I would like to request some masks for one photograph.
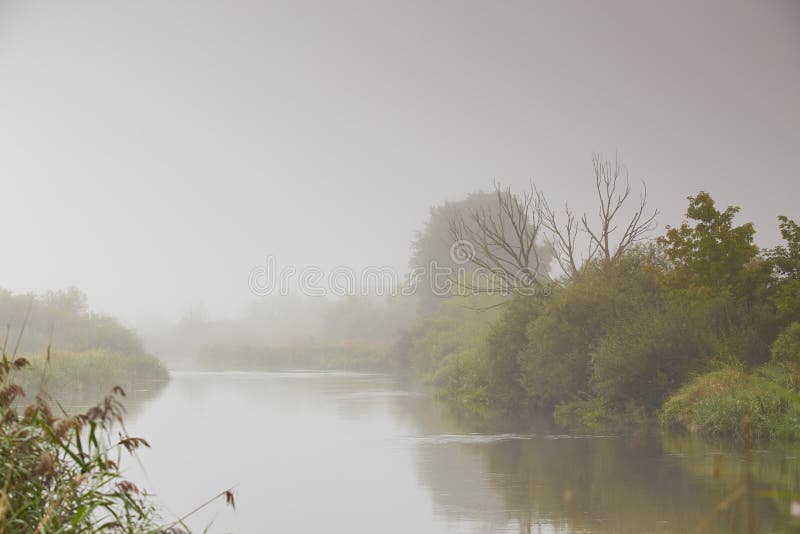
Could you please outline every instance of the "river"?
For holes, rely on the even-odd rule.
[[[538,428],[486,430],[460,421],[433,399],[385,375],[335,372],[207,373],[173,372],[170,382],[158,395],[134,407],[127,424],[131,433],[147,438],[153,448],[140,452],[141,465],[129,462],[125,473],[155,494],[170,515],[183,515],[222,490],[236,486],[236,512],[217,501],[191,517],[186,524],[199,531],[211,524],[210,532],[299,533],[323,532],[364,533],[613,532],[687,532],[704,523],[730,531],[732,523],[744,529],[751,517],[760,532],[786,530],[792,527],[789,498],[770,496],[769,490],[797,490],[799,473],[794,447],[780,447],[744,453],[719,450],[694,438],[653,439],[606,436],[569,436]],[[751,475],[754,484],[743,484],[745,474]],[[718,505],[733,495],[724,509]]]

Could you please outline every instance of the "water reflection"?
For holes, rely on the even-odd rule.
[[[112,385],[106,390],[101,390],[86,388],[63,389],[56,395],[52,395],[47,392],[46,388],[41,394],[55,405],[62,407],[66,413],[73,414],[83,412],[89,408],[101,403],[106,396],[111,394]],[[134,417],[142,407],[159,396],[168,384],[168,380],[145,380],[125,385],[125,396],[122,401],[128,416]],[[36,394],[31,394],[25,400],[31,403]]]
[[[442,406],[388,377],[377,375],[308,372],[302,373],[177,373],[163,393],[145,404],[131,423],[132,432],[147,436],[154,448],[141,454],[147,473],[130,465],[131,475],[161,498],[176,516],[230,485],[238,484],[239,510],[235,514],[220,506],[205,510],[189,524],[200,528],[214,521],[214,530],[241,532],[688,532],[710,517],[709,530],[745,531],[748,512],[757,520],[758,532],[790,529],[789,501],[776,492],[798,490],[797,450],[788,446],[753,452],[749,459],[735,450],[717,450],[696,439],[672,436],[663,440],[554,435],[545,428],[488,430],[450,416]],[[754,483],[749,501],[732,501],[724,511],[715,510],[741,484],[743,468],[749,464]]]

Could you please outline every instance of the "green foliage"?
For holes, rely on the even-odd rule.
[[[80,351],[98,349],[127,354],[144,352],[142,341],[135,333],[121,325],[112,317],[90,313],[86,309],[86,296],[75,288],[64,291],[48,292],[40,296],[30,294],[16,295],[4,290],[0,290],[0,324],[8,327],[8,332],[3,332],[8,341],[20,339],[19,353],[28,354],[42,353],[51,345],[65,351]],[[20,335],[24,327],[24,335]]]
[[[457,355],[475,347],[481,346],[493,320],[499,316],[500,311],[497,305],[503,301],[503,297],[487,294],[478,294],[465,297],[450,297],[429,317],[405,335],[409,339],[405,342],[407,354],[400,354],[395,350],[395,356],[407,360],[413,371],[424,379],[431,379],[444,359],[452,355]]]
[[[751,374],[734,367],[728,367],[699,376],[681,389],[665,402],[662,413],[662,421],[666,426],[688,430],[712,438],[725,437],[747,441],[751,438],[756,439],[800,439],[800,405],[785,386],[792,380],[786,369],[772,365],[766,365]]]
[[[439,397],[447,401],[453,406],[469,413],[485,416],[489,416],[495,413],[491,406],[494,402],[494,398],[487,390],[486,372],[489,367],[485,347],[480,346],[457,353],[450,353],[442,359],[438,368],[431,379],[431,383],[437,388]]]
[[[707,322],[709,335],[716,338],[717,352],[727,358],[742,361],[751,366],[765,362],[769,358],[768,345],[777,333],[780,326],[768,297],[772,269],[771,264],[759,256],[759,249],[754,243],[755,230],[751,222],[734,226],[734,218],[739,211],[738,206],[730,206],[720,212],[708,192],[701,192],[689,199],[690,203],[686,213],[687,219],[680,227],[669,229],[665,235],[657,240],[672,264],[672,268],[664,273],[662,277],[670,299],[693,306],[708,306]]]
[[[682,305],[670,304],[662,307],[652,306],[643,308],[628,320],[618,322],[598,344],[592,355],[593,391],[617,408],[633,403],[649,410],[656,410],[668,395],[684,382],[689,373],[705,368],[709,352],[708,341],[703,339],[703,314],[698,310]]]
[[[614,425],[616,419],[608,403],[601,397],[589,397],[559,404],[554,411],[555,422],[561,427],[573,431],[604,432]]]
[[[508,413],[525,401],[525,393],[520,380],[521,372],[518,355],[527,343],[526,328],[531,314],[535,314],[542,304],[535,299],[517,295],[504,303],[504,307],[494,309],[488,312],[466,314],[459,326],[458,344],[452,347],[456,348],[438,361],[437,369],[433,377],[433,384],[439,388],[442,397],[466,410],[485,415]],[[425,351],[425,345],[416,346],[418,351]]]
[[[779,229],[782,237],[787,244],[777,246],[769,252],[769,256],[772,263],[775,268],[782,277],[788,278],[796,280],[800,280],[800,224],[792,220],[785,216],[779,216]]]
[[[753,241],[755,230],[751,222],[734,227],[733,220],[741,208],[731,205],[723,211],[718,211],[709,193],[701,192],[694,197],[690,197],[686,217],[695,223],[684,222],[679,228],[671,228],[658,240],[675,269],[669,273],[669,281],[673,287],[701,291],[705,288],[717,290],[730,291],[735,295],[740,295],[751,286],[750,273],[746,266],[758,255],[758,249]]]
[[[528,326],[533,319],[541,316],[546,311],[545,302],[535,297],[519,295],[507,303],[502,312],[502,316],[493,323],[487,337],[484,365],[481,375],[485,389],[490,397],[492,406],[496,411],[507,413],[527,402],[527,394],[523,381],[524,373],[519,354],[528,346]]]
[[[777,217],[780,222],[779,229],[785,243],[767,251],[768,260],[777,276],[775,292],[772,299],[781,318],[784,322],[795,321],[800,321],[800,225],[784,216]]]
[[[553,410],[557,422],[571,429],[601,431],[646,422],[663,407],[663,422],[712,436],[735,435],[746,420],[757,437],[798,437],[796,416],[799,410],[790,400],[800,381],[800,323],[793,324],[775,341],[782,327],[800,317],[800,225],[780,216],[784,244],[761,255],[754,241],[755,230],[751,223],[734,224],[738,206],[719,210],[707,192],[689,198],[686,221],[652,243],[631,248],[611,262],[588,262],[579,272],[555,285],[550,296],[517,296],[507,301],[490,322],[468,317],[452,306],[452,299],[395,345],[396,361],[431,379],[442,397],[465,409],[482,413],[519,414],[538,409]]]
[[[796,368],[800,368],[800,322],[796,322],[788,326],[778,337],[773,344],[771,349],[773,362],[787,365]]]
[[[167,370],[159,360],[153,356],[145,353],[124,354],[105,350],[91,350],[80,352],[70,352],[54,351],[50,356],[49,362],[45,353],[26,357],[31,363],[30,367],[17,373],[14,378],[15,382],[28,391],[38,391],[40,387],[51,397],[70,404],[83,404],[97,402],[112,386],[120,386],[128,390],[146,383],[161,382],[168,380]]]
[[[0,408],[3,413],[0,425],[0,476],[4,482],[0,490],[0,529],[4,532],[95,532],[103,530],[122,532],[152,532],[160,530],[157,509],[144,492],[123,477],[120,471],[120,457],[123,451],[131,453],[141,446],[148,446],[146,441],[128,435],[121,426],[123,409],[117,397],[124,394],[121,389],[115,388],[115,394],[106,398],[103,403],[77,415],[56,417],[41,396],[24,409],[15,407],[14,401],[24,395],[23,389],[9,381],[13,374],[26,366],[27,362],[21,358],[11,361],[4,353],[0,367]]]
[[[602,266],[590,265],[570,284],[555,291],[550,299],[544,302],[541,313],[532,317],[527,330],[527,345],[520,355],[522,382],[529,398],[535,406],[550,408],[590,392],[592,351],[618,322],[632,318],[646,305],[659,299],[659,290],[656,278],[650,268],[653,258],[645,251],[636,251],[612,264]]]
[[[494,410],[498,396],[493,386],[507,387],[507,382],[494,379],[491,361],[494,355],[486,343],[493,323],[500,315],[504,297],[484,293],[463,297],[453,296],[444,301],[434,313],[402,336],[393,346],[389,354],[395,367],[410,369],[419,379],[436,387],[439,396],[456,406],[469,412],[487,414]]]

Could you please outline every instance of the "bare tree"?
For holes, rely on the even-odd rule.
[[[578,235],[580,226],[572,210],[565,203],[564,212],[564,220],[562,221],[554,210],[550,206],[542,191],[536,190],[537,206],[538,215],[546,232],[545,239],[552,250],[557,263],[568,278],[574,277],[578,272],[585,258],[592,258],[593,250],[589,250],[582,258],[578,250]]]
[[[537,247],[542,224],[536,205],[536,194],[532,191],[519,196],[511,192],[509,187],[503,188],[496,184],[495,189],[497,203],[494,208],[483,207],[469,211],[466,215],[457,213],[450,220],[450,234],[454,244],[452,250],[463,261],[468,261],[483,270],[493,275],[493,281],[500,287],[480,288],[466,281],[458,281],[471,290],[518,291],[536,287],[540,282],[538,278],[547,259],[542,257]]]
[[[565,205],[563,219],[550,206],[542,193],[537,190],[537,206],[542,223],[547,231],[547,240],[553,249],[558,263],[567,278],[574,278],[586,263],[596,260],[609,265],[647,236],[655,227],[655,220],[658,214],[657,210],[647,211],[646,186],[643,181],[638,203],[630,212],[624,209],[630,204],[631,190],[628,170],[615,158],[614,162],[605,160],[598,154],[594,154],[593,159],[597,205],[597,213],[595,218],[590,219],[589,215],[584,213],[579,220],[569,208]],[[585,235],[585,240],[579,240],[579,234]]]
[[[645,235],[654,229],[657,209],[647,215],[646,186],[643,181],[638,205],[624,225],[624,229],[615,246],[612,242],[612,235],[618,228],[616,219],[631,193],[631,187],[627,168],[621,166],[616,158],[613,163],[609,161],[603,161],[601,155],[597,154],[593,157],[595,184],[599,205],[598,216],[599,228],[592,228],[585,213],[581,221],[584,230],[604,261],[610,262],[624,253],[635,243],[642,240]],[[624,172],[624,190],[618,191],[621,176]]]
[[[551,208],[544,194],[532,184],[530,191],[520,196],[511,192],[510,188],[495,187],[497,202],[496,209],[483,208],[471,211],[466,215],[457,215],[450,219],[450,233],[455,247],[461,245],[460,253],[475,266],[493,274],[504,290],[518,291],[538,287],[546,278],[546,264],[542,262],[537,242],[542,238],[549,246],[558,264],[568,279],[576,277],[587,263],[596,260],[610,265],[654,229],[657,210],[647,212],[646,187],[643,183],[638,203],[630,211],[631,188],[628,171],[618,160],[606,161],[597,153],[593,158],[597,204],[596,218],[584,213],[580,218],[566,205],[562,214]]]

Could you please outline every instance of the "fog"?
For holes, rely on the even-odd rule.
[[[216,319],[235,318],[254,297],[248,287],[248,273],[272,254],[281,265],[332,267],[390,266],[405,274],[411,242],[433,206],[491,186],[495,180],[519,189],[533,180],[554,199],[584,210],[591,200],[591,153],[619,154],[635,180],[646,180],[651,204],[660,209],[659,226],[679,223],[688,195],[707,189],[721,205],[742,205],[741,219],[755,221],[761,246],[777,243],[776,214],[796,212],[800,155],[800,6],[796,1],[644,3],[640,2],[558,3],[401,2],[183,2],[0,2],[0,162],[6,259],[0,267],[1,285],[19,292],[76,286],[88,293],[90,306],[137,325],[174,321],[197,308]]]
[[[800,2],[793,0],[436,1],[74,0],[0,1],[0,225],[4,235],[0,282],[0,532],[184,532],[362,532],[433,533],[796,531],[800,525],[800,352]]]

